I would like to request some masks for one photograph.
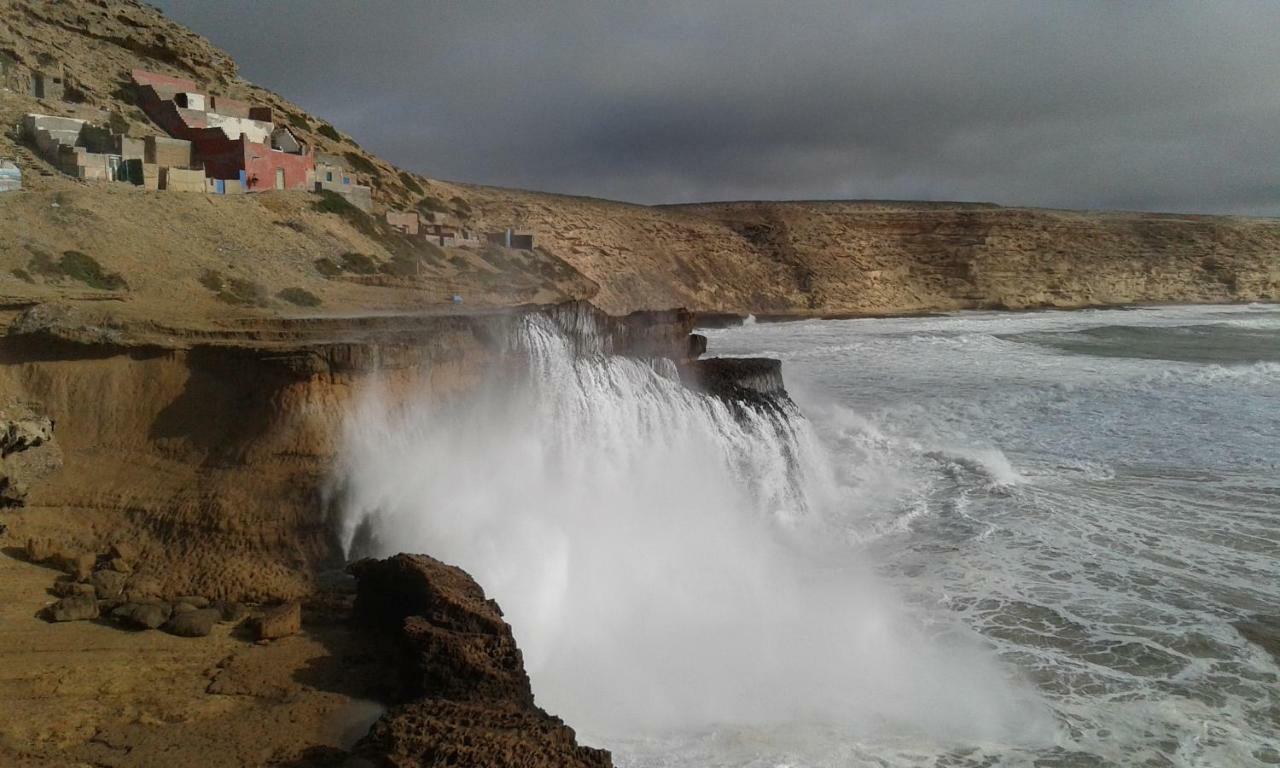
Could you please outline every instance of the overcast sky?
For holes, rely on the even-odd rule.
[[[154,4],[233,54],[246,78],[273,89],[350,134],[365,147],[397,164],[433,177],[652,203],[736,199],[876,198],[977,200],[1036,206],[1280,214],[1280,2],[1058,0],[856,2],[852,0],[569,0],[564,2],[377,0],[163,0]]]

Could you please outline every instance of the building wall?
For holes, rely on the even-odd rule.
[[[387,211],[386,215],[386,219],[389,225],[407,234],[413,235],[417,235],[419,231],[419,220],[417,212],[393,211]]]
[[[126,160],[135,160],[144,161],[147,154],[145,140],[140,138],[133,138],[121,135],[116,137],[117,141],[116,151],[120,156]]]
[[[131,77],[135,83],[145,86],[166,87],[174,92],[199,92],[201,88],[193,81],[162,74],[141,69],[133,69],[131,73]]]
[[[221,128],[229,139],[236,139],[243,135],[250,141],[256,143],[269,143],[273,128],[272,124],[268,123],[215,112],[207,112],[205,116],[206,126]]]
[[[265,144],[244,141],[245,148],[245,165],[249,191],[266,191],[275,189],[276,169],[284,170],[284,190],[306,190],[308,176],[314,173],[314,158],[310,155],[297,155],[274,150]]]
[[[144,157],[146,162],[166,167],[173,167],[186,168],[192,166],[192,143],[185,140],[151,136],[144,139],[145,151]]]
[[[49,101],[63,101],[65,84],[62,73],[58,72],[36,72],[32,74],[33,94],[36,98],[42,98]]]
[[[210,96],[208,109],[212,112],[217,112],[222,115],[233,118],[250,119],[250,105],[244,102],[222,96]]]
[[[192,110],[201,111],[206,111],[206,100],[204,94],[191,92],[182,92],[174,94],[174,101],[181,107]]]
[[[196,170],[176,168],[166,168],[162,170],[163,182],[163,190],[179,192],[205,192],[205,176],[203,170]]]

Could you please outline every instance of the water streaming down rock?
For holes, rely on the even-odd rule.
[[[894,598],[871,574],[850,533],[859,490],[840,486],[812,429],[789,400],[734,404],[683,386],[672,363],[604,356],[588,327],[568,338],[551,319],[532,317],[511,340],[511,355],[528,363],[504,365],[482,389],[457,402],[439,403],[425,397],[395,404],[372,392],[349,420],[341,466],[344,542],[353,555],[425,552],[465,568],[503,606],[524,654],[538,703],[606,746],[642,733],[789,723],[835,724],[846,735],[956,740],[1045,738],[1040,711],[988,656],[943,619],[927,633],[898,612]]]

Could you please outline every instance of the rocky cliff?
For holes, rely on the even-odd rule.
[[[400,555],[383,561],[364,560],[349,567],[360,582],[356,608],[357,619],[374,631],[390,635],[399,650],[399,665],[406,682],[405,701],[390,710],[353,749],[353,753],[381,764],[397,766],[487,766],[493,768],[606,768],[612,765],[608,752],[577,745],[573,730],[536,706],[521,654],[499,608],[465,572],[425,556]]]

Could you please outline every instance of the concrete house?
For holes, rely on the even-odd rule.
[[[28,113],[22,121],[22,134],[35,146],[42,156],[65,173],[80,179],[114,181],[122,177],[123,158],[114,151],[110,132],[77,119]]]
[[[53,101],[63,101],[65,93],[65,75],[60,67],[54,71],[34,71],[31,76],[32,88],[32,93],[35,97]]]
[[[254,106],[224,97],[203,94],[193,81],[138,69],[132,71],[132,79],[140,90],[139,104],[149,117],[172,137],[190,142],[192,164],[202,164],[207,178],[225,182],[216,191],[237,185],[245,191],[309,189],[314,177],[314,160],[308,148],[290,134],[282,149],[274,145],[272,139],[276,132],[270,108]]]
[[[372,211],[371,187],[355,183],[355,176],[347,167],[345,159],[339,156],[319,152],[315,156],[315,169],[312,181],[313,192],[330,191],[341,195],[354,206],[367,213]]]

